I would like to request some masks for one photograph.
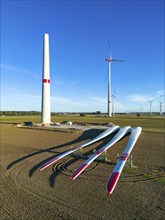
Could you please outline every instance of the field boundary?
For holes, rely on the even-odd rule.
[[[57,132],[72,133],[82,133],[84,130],[72,128],[62,128],[50,127],[52,128],[46,127],[42,127],[26,126],[16,126],[18,125],[14,126],[15,128],[30,129],[35,130],[50,131]],[[142,132],[147,133],[160,133],[165,134],[165,130],[155,129],[142,128]],[[92,127],[90,128],[88,125],[86,131],[87,129],[91,129],[94,128],[100,130],[101,130],[99,125],[98,129],[96,125],[96,127]],[[103,127],[102,125],[102,129],[105,129],[104,125]]]

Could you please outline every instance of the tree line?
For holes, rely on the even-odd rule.
[[[0,116],[17,116],[32,115],[41,115],[41,112],[37,111],[0,111]]]

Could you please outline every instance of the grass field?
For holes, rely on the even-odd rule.
[[[72,116],[68,115],[70,116],[52,116],[51,119],[52,122],[57,122],[70,121],[80,123],[87,123],[87,124],[91,123],[95,123],[102,124],[108,122],[121,126],[125,126],[130,125],[131,127],[135,127],[140,126],[143,128],[143,131],[164,131],[165,129],[165,117],[155,116],[142,116],[139,118],[136,116],[117,116],[113,118],[102,117],[90,116],[81,117],[79,116]],[[30,121],[35,123],[39,123],[41,119],[40,116],[9,116],[5,117],[1,117],[1,122],[5,122],[20,123]]]

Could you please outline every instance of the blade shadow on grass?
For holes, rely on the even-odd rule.
[[[113,134],[112,134],[105,138],[104,139],[100,145],[84,153],[83,154],[84,157],[75,157],[72,159],[68,161],[68,159],[64,160],[61,160],[63,161],[59,163],[54,165],[52,169],[52,173],[49,178],[49,186],[53,188],[55,184],[56,179],[61,173],[68,176],[69,174],[65,173],[65,171],[69,169],[66,168],[75,162],[83,158],[83,160],[85,160],[89,158],[93,153],[93,151],[95,148],[96,152],[98,150],[106,144],[114,137],[117,132]],[[97,167],[100,162],[97,162],[97,164],[88,170],[84,170],[83,173],[87,173],[91,171]],[[114,165],[116,164],[112,162],[110,162],[107,164]],[[129,135],[125,135],[122,139],[128,136]],[[117,141],[119,142],[122,140]],[[50,158],[49,159],[50,161]],[[72,174],[72,171],[71,172]]]
[[[37,151],[33,153],[31,153],[25,156],[20,158],[13,161],[9,164],[8,164],[6,169],[8,170],[14,166],[16,164],[31,157],[47,152],[54,153],[60,153],[53,150],[65,147],[68,145],[70,145],[78,143],[86,140],[91,139],[98,135],[103,131],[99,129],[91,129],[83,132],[81,136],[74,140],[57,146],[54,146],[50,148],[42,150]],[[40,165],[41,165],[45,162],[46,162],[54,157],[56,155],[54,155],[50,157],[41,162],[37,165],[36,164],[36,169],[34,168],[30,172],[29,176],[31,176],[35,170],[38,169]]]
[[[49,184],[52,189],[54,187],[57,176],[61,174],[62,172],[64,175],[68,175],[69,174],[65,174],[65,171],[68,166],[72,164],[76,161],[78,160],[74,158],[68,161],[68,159],[67,159],[56,165],[54,165],[52,169],[52,173],[49,178]]]
[[[35,171],[39,169],[42,165],[51,160],[58,155],[59,155],[64,152],[61,152],[56,155],[54,155],[52,156],[47,158],[34,166],[29,172],[29,177],[31,177]],[[79,141],[83,141],[79,139],[79,138],[72,142],[73,143],[74,141],[74,144],[78,142],[77,141],[81,142]],[[109,142],[109,138],[110,138],[115,135],[115,133],[110,135],[109,136],[108,138],[107,138]],[[71,144],[71,142],[68,143],[63,146],[67,147],[66,146]],[[94,137],[90,138],[92,139],[99,134],[95,134]],[[82,139],[82,136],[79,137]],[[97,129],[93,129],[91,130],[95,130]],[[90,150],[89,155],[91,152]],[[85,133],[84,131],[83,135]],[[58,148],[60,148],[59,145]],[[85,135],[86,137],[86,134]]]
[[[55,157],[57,155],[59,155],[64,152],[62,152],[54,151],[57,149],[65,147],[73,144],[77,144],[78,146],[78,143],[84,141],[84,142],[87,140],[92,139],[101,133],[103,131],[100,129],[92,129],[84,131],[77,139],[76,139],[72,141],[59,145],[51,147],[47,149],[37,151],[29,154],[25,156],[20,158],[13,161],[9,164],[8,165],[6,169],[8,170],[18,163],[27,159],[43,153],[50,153],[55,154],[55,153],[57,154],[43,160],[34,166],[29,170],[29,177],[33,177],[32,176],[34,173],[36,171],[45,163],[49,161]],[[114,137],[117,132],[114,132],[114,133],[104,138],[102,144],[101,144],[95,148],[97,150],[102,147]],[[57,173],[54,171],[51,175],[49,179],[50,181],[50,186],[53,187],[55,182],[56,177],[60,174],[59,172]],[[92,155],[93,151],[94,150],[90,150],[85,153],[84,152],[84,156]],[[78,160],[78,158],[76,158],[71,162]],[[127,135],[120,140],[118,142],[122,140],[123,138],[127,136]]]

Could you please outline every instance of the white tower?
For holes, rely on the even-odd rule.
[[[112,110],[111,105],[111,60],[112,62],[111,56],[110,58],[106,58],[106,60],[108,63],[108,117],[111,117],[112,116],[111,111]]]
[[[41,123],[44,124],[49,124],[51,122],[50,115],[50,72],[49,55],[49,36],[48,34],[44,34],[43,49],[43,68],[42,85],[42,99],[41,116]]]
[[[105,59],[108,63],[108,117],[111,117],[112,115],[112,109],[111,102],[112,104],[111,99],[111,64],[113,61],[117,61],[122,62],[126,60],[120,60],[112,59],[111,54],[110,57]]]

